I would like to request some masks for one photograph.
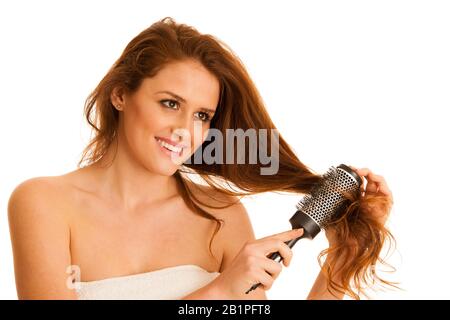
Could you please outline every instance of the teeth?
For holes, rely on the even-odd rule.
[[[168,149],[173,152],[179,153],[182,149],[181,147],[177,147],[167,143],[159,139],[156,139],[160,145]]]

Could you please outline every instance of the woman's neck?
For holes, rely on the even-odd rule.
[[[113,203],[120,208],[128,212],[133,212],[144,206],[152,205],[156,202],[163,201],[178,195],[177,182],[173,175],[167,176],[150,172],[144,167],[130,157],[129,153],[125,152],[119,147],[114,157],[114,148],[110,147],[108,151],[102,159],[88,167],[93,173],[95,177],[95,183],[97,191],[101,197]]]

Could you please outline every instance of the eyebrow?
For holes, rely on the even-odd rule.
[[[168,94],[179,100],[184,103],[186,103],[186,100],[182,97],[170,91],[159,91],[155,93],[163,93]],[[204,108],[199,108],[203,111],[209,112],[214,114],[215,112],[215,110],[214,109]]]

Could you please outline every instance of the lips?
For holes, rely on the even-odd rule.
[[[184,148],[187,146],[184,144],[175,142],[168,138],[162,137],[155,137],[156,140],[162,141],[168,144],[177,148]]]
[[[174,145],[173,143],[174,142],[169,140],[171,143],[166,142],[167,140],[159,137],[155,137],[155,139],[160,146],[163,152],[167,154],[168,156],[172,156],[176,155],[177,157],[181,157],[184,151],[184,145],[182,144],[178,144]]]

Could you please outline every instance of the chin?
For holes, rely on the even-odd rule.
[[[160,175],[167,176],[171,176],[175,174],[179,168],[181,166],[178,166],[174,164],[169,165],[163,164],[158,164],[155,169],[156,170],[151,170],[154,172]]]
[[[147,158],[148,157],[144,158],[141,158],[138,160],[140,164],[147,172],[163,176],[170,176],[176,173],[176,172],[180,166],[177,165],[169,160],[168,161],[165,159],[161,159],[157,157]]]

